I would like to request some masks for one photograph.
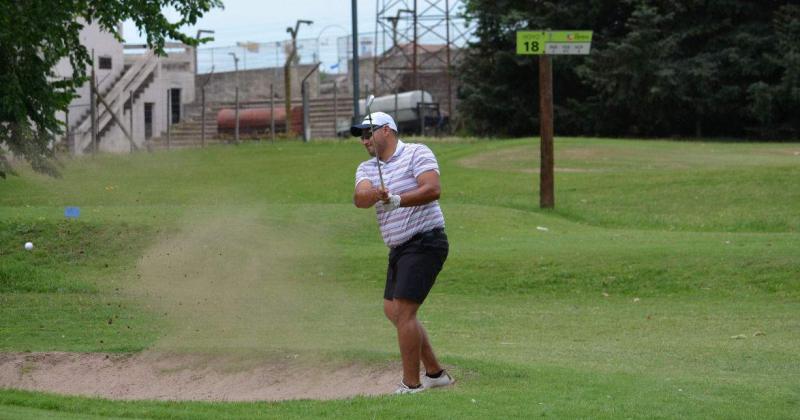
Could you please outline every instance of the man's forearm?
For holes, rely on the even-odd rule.
[[[379,195],[376,189],[372,188],[370,189],[357,190],[354,194],[354,203],[356,207],[361,208],[368,208],[373,206],[379,199]]]
[[[401,198],[400,207],[409,207],[427,204],[439,199],[441,191],[439,187],[431,185],[422,185],[415,189],[404,193],[400,195]]]

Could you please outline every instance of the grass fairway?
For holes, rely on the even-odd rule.
[[[232,418],[236,417],[453,418],[797,418],[800,402],[800,144],[695,143],[558,138],[556,142],[556,210],[538,210],[538,143],[531,139],[507,141],[430,141],[442,167],[442,203],[452,253],[420,315],[444,364],[451,367],[457,386],[410,396],[271,403],[115,401],[0,389],[0,418]],[[0,182],[0,351],[136,352],[146,350],[254,354],[378,362],[398,359],[394,331],[383,317],[381,303],[386,256],[372,212],[356,209],[351,202],[355,166],[367,156],[359,144],[351,142],[258,144],[128,156],[101,156],[67,161],[62,180],[29,173]],[[64,206],[81,206],[80,219],[63,221]],[[28,239],[36,245],[31,253],[21,247]]]

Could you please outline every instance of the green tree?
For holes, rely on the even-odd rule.
[[[97,22],[101,28],[123,41],[117,29],[118,23],[130,19],[146,34],[147,42],[157,53],[163,54],[165,39],[175,39],[194,46],[198,41],[178,31],[185,25],[191,25],[212,8],[222,6],[221,0],[109,0],[99,1],[77,0],[0,0],[0,176],[4,177],[12,170],[5,155],[8,151],[29,161],[35,170],[55,175],[59,172],[54,164],[53,138],[62,132],[63,124],[56,117],[57,112],[66,110],[76,91],[86,80],[87,69],[92,62],[85,47],[80,44],[79,34],[84,25]],[[74,71],[69,79],[58,79],[53,69],[61,59],[68,59]],[[170,22],[161,11],[166,7],[172,7],[181,17],[175,22]]]
[[[595,48],[592,54],[577,69],[582,79],[588,81],[596,94],[588,100],[595,106],[591,115],[596,115],[595,130],[601,132],[623,132],[639,135],[652,135],[659,127],[669,126],[675,101],[674,92],[679,85],[678,70],[671,60],[675,55],[678,46],[675,37],[663,35],[676,25],[675,13],[663,13],[651,2],[642,1],[635,5],[625,22],[625,33],[612,38],[601,48]],[[623,114],[627,118],[618,118]]]
[[[554,56],[554,101],[557,133],[618,136],[724,136],[774,138],[789,138],[800,134],[800,54],[800,6],[784,0],[765,0],[757,2],[746,0],[578,0],[567,2],[535,0],[467,0],[467,11],[477,24],[476,40],[471,43],[460,68],[461,116],[467,129],[477,134],[529,135],[535,132],[538,121],[537,68],[534,58],[514,55],[515,31],[522,29],[589,29],[594,31],[591,55],[582,57]]]
[[[466,15],[476,23],[475,41],[470,43],[458,70],[461,121],[465,129],[479,135],[508,136],[532,135],[538,128],[538,63],[535,58],[515,55],[515,31],[542,29],[595,29],[595,45],[604,42],[605,34],[614,34],[623,30],[624,19],[630,6],[621,2],[605,0],[588,0],[567,2],[532,0],[467,0]],[[580,57],[560,57],[554,61],[554,104],[559,133],[584,132],[588,122],[576,112],[575,104],[580,104],[591,91],[573,70],[584,59]]]
[[[531,62],[514,55],[514,41],[513,34],[516,29],[524,29],[525,8],[520,8],[523,2],[501,1],[494,2],[475,1],[467,4],[467,13],[474,16],[477,20],[476,35],[480,41],[471,45],[467,51],[460,72],[461,83],[459,95],[462,99],[459,105],[462,115],[470,116],[462,119],[464,126],[468,131],[483,135],[524,135],[534,121],[528,102],[530,95],[514,93],[525,92],[533,93],[535,88],[533,73],[534,67]]]
[[[774,110],[778,115],[776,119],[780,123],[776,128],[776,136],[784,137],[800,135],[800,88],[800,38],[800,5],[785,5],[779,9],[773,22],[773,28],[777,42],[776,52],[769,56],[769,60],[779,68],[779,78],[771,88],[772,100],[775,104]]]

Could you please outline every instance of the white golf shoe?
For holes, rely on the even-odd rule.
[[[411,394],[421,392],[425,390],[426,388],[422,385],[416,388],[412,388],[408,387],[405,383],[401,381],[399,387],[395,390],[394,394]]]
[[[427,374],[421,376],[421,381],[423,388],[431,388],[442,387],[450,385],[455,382],[453,378],[444,370],[441,375],[437,378],[432,378],[427,376]]]

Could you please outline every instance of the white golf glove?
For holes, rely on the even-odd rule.
[[[390,194],[388,202],[379,201],[376,203],[376,207],[386,212],[394,210],[400,207],[401,200],[401,196],[394,194]]]

